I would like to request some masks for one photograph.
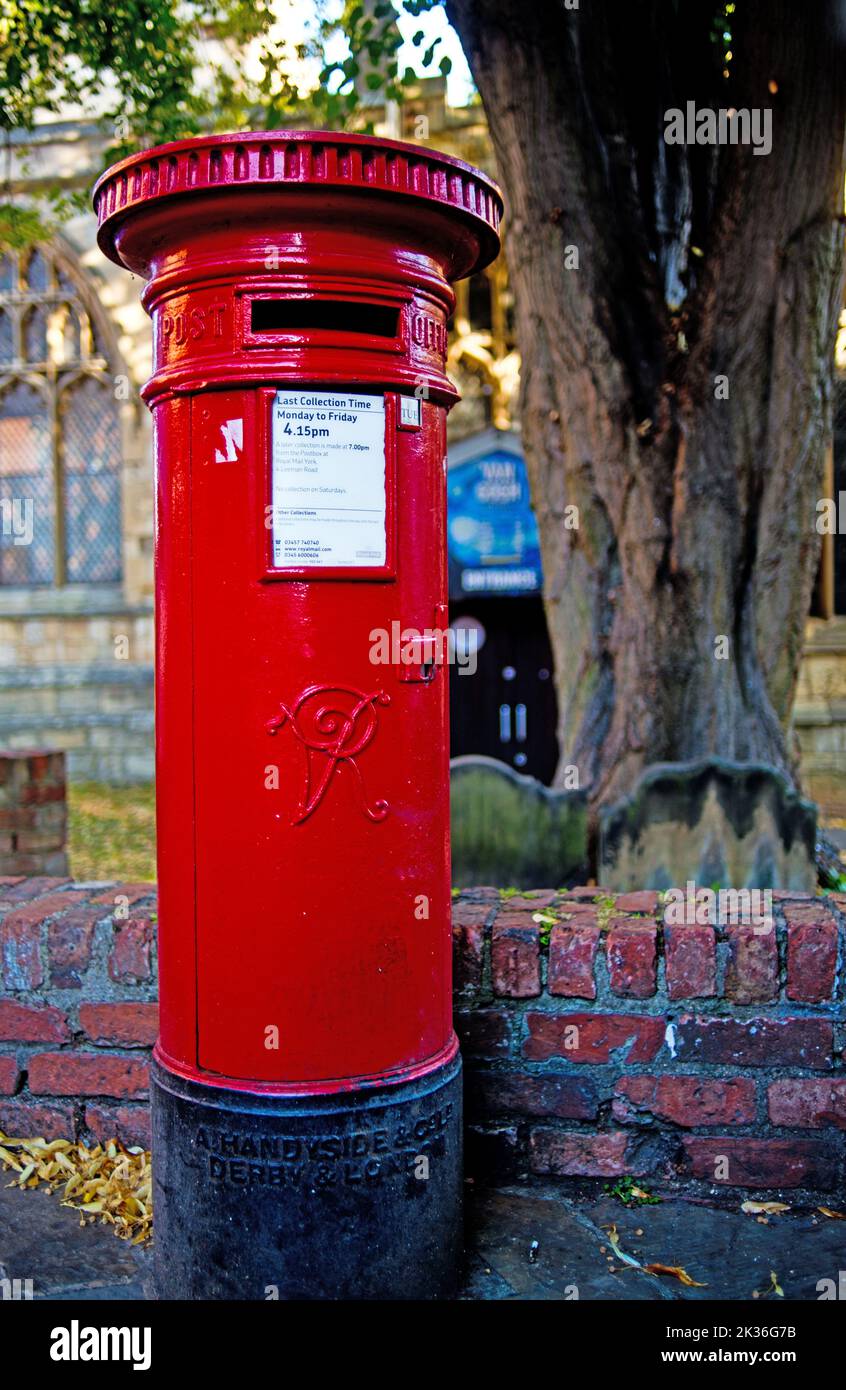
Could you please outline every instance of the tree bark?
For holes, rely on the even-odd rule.
[[[560,713],[560,777],[574,764],[595,808],[625,792],[646,764],[712,755],[771,763],[796,781],[789,724],[819,546],[815,523],[831,416],[834,341],[843,288],[844,42],[836,0],[745,0],[731,17],[729,76],[724,78],[723,8],[697,0],[585,1],[574,11],[562,0],[446,0],[486,109],[507,208],[507,248],[522,359],[522,430],[540,535]],[[674,145],[664,142],[664,111],[692,101],[700,108],[772,108],[772,151],[757,156],[749,145]],[[567,529],[565,507],[579,507],[579,529]]]

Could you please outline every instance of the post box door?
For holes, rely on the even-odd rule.
[[[436,1055],[451,1039],[448,918],[447,670],[431,681],[403,680],[394,666],[373,664],[371,633],[408,619],[405,600],[433,615],[446,583],[440,562],[444,516],[443,411],[426,403],[419,431],[396,429],[396,397],[386,396],[385,447],[389,518],[399,492],[402,514],[386,548],[411,568],[407,578],[268,579],[262,572],[269,459],[266,391],[212,392],[194,400],[192,430],[192,594],[194,638],[194,758],[196,785],[197,907],[198,1058],[201,1069],[240,1079],[294,1084],[370,1076]],[[341,733],[331,752],[325,752],[327,727]]]

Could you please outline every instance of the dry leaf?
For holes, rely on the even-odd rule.
[[[772,1201],[744,1201],[741,1206],[741,1211],[748,1214],[752,1214],[761,1213],[770,1215],[782,1213],[791,1210],[790,1206],[783,1203]]]
[[[47,1145],[43,1137],[31,1139],[9,1138],[0,1131],[0,1162],[5,1170],[12,1169],[16,1175],[11,1186],[33,1188],[42,1183],[62,1194],[62,1204],[80,1210],[80,1225],[91,1224],[96,1220],[112,1225],[120,1237],[139,1245],[150,1239],[152,1232],[152,1185],[149,1153],[137,1147],[127,1149],[117,1141],[91,1148],[68,1140],[56,1140]]]
[[[609,1235],[609,1241],[618,1259],[628,1266],[640,1269],[642,1266],[639,1261],[628,1255],[619,1247],[618,1236],[616,1225],[612,1224],[608,1229]]]
[[[816,1209],[829,1219],[838,1220],[846,1220],[846,1215],[831,1209],[824,1206],[821,1206]]]
[[[681,1267],[664,1265],[659,1263],[653,1263],[642,1266],[645,1271],[657,1275],[669,1275],[678,1279],[683,1285],[691,1287],[707,1287],[707,1284],[696,1281]]]

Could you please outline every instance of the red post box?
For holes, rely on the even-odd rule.
[[[453,1288],[460,1235],[461,1149],[460,1061],[451,1012],[447,652],[445,521],[446,415],[457,394],[444,368],[453,282],[492,261],[499,247],[500,194],[486,175],[431,150],[359,135],[286,131],[189,139],[132,156],[103,174],[94,194],[102,252],[148,281],[142,300],[154,324],[155,366],[144,396],[153,414],[156,452],[157,776],[161,1032],[155,1055],[153,1093],[157,1282],[164,1297],[283,1297],[443,1297]]]

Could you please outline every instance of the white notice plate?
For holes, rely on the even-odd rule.
[[[386,559],[385,397],[381,396],[311,391],[281,390],[276,393],[272,409],[272,565],[277,568],[385,567]]]

